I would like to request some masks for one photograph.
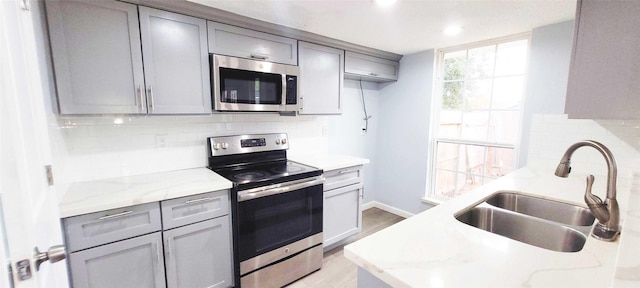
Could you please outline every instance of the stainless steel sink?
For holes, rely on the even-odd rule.
[[[464,223],[480,229],[545,249],[562,252],[576,252],[582,249],[586,241],[586,235],[568,227],[561,225],[557,225],[547,221],[540,221],[532,217],[515,213],[505,210],[486,207],[474,207],[456,216],[456,219]]]
[[[481,203],[467,208],[456,214],[455,218],[462,223],[499,235],[518,241],[542,248],[560,252],[579,252],[584,246],[588,235],[595,218],[588,208],[567,203],[527,195],[511,191],[498,191]]]
[[[485,201],[487,204],[512,211],[548,220],[565,224],[579,226],[591,226],[594,222],[595,218],[588,208],[562,202],[511,192],[498,192]]]

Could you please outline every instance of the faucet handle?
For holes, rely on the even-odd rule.
[[[608,221],[610,215],[603,202],[599,197],[591,193],[592,188],[595,178],[593,175],[588,175],[586,180],[587,186],[585,192],[584,199],[588,207],[594,215],[600,222],[604,222]]]

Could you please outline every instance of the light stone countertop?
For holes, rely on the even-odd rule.
[[[176,198],[231,188],[232,182],[206,168],[195,168],[182,170],[99,180],[71,183],[58,187],[64,195],[59,204],[60,217],[62,218],[112,209]]]
[[[345,155],[335,154],[314,154],[310,155],[293,155],[288,157],[288,159],[294,161],[298,162],[328,171],[361,165],[371,163],[368,159]]]
[[[640,287],[640,213],[640,174],[632,179],[618,178],[618,192],[617,197],[621,210],[622,234],[617,242],[604,242],[589,236],[582,251],[572,253],[556,252],[536,247],[472,227],[456,220],[454,214],[480,202],[498,190],[514,190],[584,205],[583,196],[586,184],[585,175],[571,175],[567,178],[554,177],[553,171],[537,172],[528,168],[523,168],[515,172],[476,189],[470,193],[444,203],[349,245],[344,248],[344,255],[360,267],[393,287]],[[606,182],[606,177],[597,175],[592,192],[604,199]]]

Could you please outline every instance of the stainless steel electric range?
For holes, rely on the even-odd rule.
[[[281,287],[321,268],[322,262],[322,248],[323,170],[287,160],[286,151],[289,146],[287,134],[273,134],[244,135],[208,138],[209,157],[207,167],[234,183],[231,196],[234,257],[235,286],[246,287]]]

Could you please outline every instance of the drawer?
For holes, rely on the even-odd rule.
[[[354,166],[345,168],[327,171],[324,172],[325,181],[324,184],[324,191],[326,191],[353,184],[360,183],[363,181],[363,166]]]
[[[218,191],[206,193],[164,201],[161,202],[163,229],[165,230],[217,217],[229,214],[229,190]]]
[[[158,202],[155,202],[146,204],[126,207],[77,216],[62,219],[63,223],[67,242],[68,251],[72,252],[104,244],[161,230],[160,208]]]

